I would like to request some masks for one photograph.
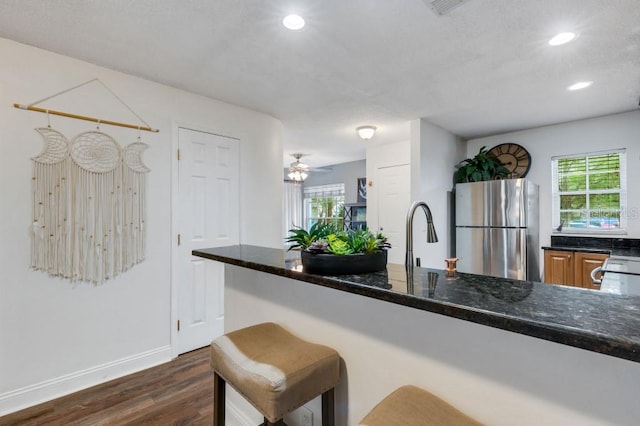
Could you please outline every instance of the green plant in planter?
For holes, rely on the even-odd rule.
[[[489,154],[486,146],[482,146],[474,158],[464,160],[456,165],[457,169],[454,175],[455,182],[458,183],[484,181],[507,177],[510,171],[505,168],[499,159]]]
[[[299,247],[307,252],[343,255],[362,253],[375,253],[391,247],[385,236],[380,233],[374,234],[366,228],[361,228],[353,230],[342,231],[332,225],[321,225],[315,224],[307,231],[301,228],[296,228],[288,230],[291,235],[285,241],[293,243],[289,250]]]
[[[312,245],[315,241],[325,241],[328,235],[335,234],[340,231],[336,226],[329,224],[314,223],[308,231],[302,228],[295,228],[288,231],[291,235],[285,241],[293,244],[289,248],[289,250],[299,247],[303,249],[306,249]]]

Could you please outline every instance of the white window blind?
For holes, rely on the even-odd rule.
[[[304,192],[305,198],[322,197],[333,197],[344,196],[345,188],[343,182],[338,184],[321,185],[305,187]]]
[[[557,231],[575,233],[621,233],[626,229],[627,209],[626,150],[622,149],[562,156],[552,158],[552,202],[553,226]]]

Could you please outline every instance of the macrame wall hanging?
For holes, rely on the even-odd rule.
[[[140,141],[140,130],[158,131],[150,128],[109,121],[108,124],[139,129],[137,140],[123,148],[109,135],[99,130],[99,125],[106,120],[41,109],[48,114],[68,116],[99,123],[97,130],[82,132],[69,141],[62,133],[49,126],[35,129],[44,138],[44,147],[41,153],[33,158],[32,201],[31,268],[76,281],[101,283],[127,270],[145,259],[146,175],[150,170],[143,164],[141,155],[149,147]],[[100,81],[95,79],[26,106],[14,104],[18,108],[40,111],[33,105],[97,80],[122,103],[127,105]],[[140,120],[144,121],[127,106]]]

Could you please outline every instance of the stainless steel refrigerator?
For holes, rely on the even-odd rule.
[[[456,255],[459,259],[457,266],[458,271],[493,276],[525,280],[540,281],[539,250],[539,187],[526,179],[506,179],[492,181],[457,184],[455,190],[455,203]]]

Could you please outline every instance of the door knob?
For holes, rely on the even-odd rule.
[[[381,231],[383,231],[384,230],[382,226],[380,226],[379,229]]]

